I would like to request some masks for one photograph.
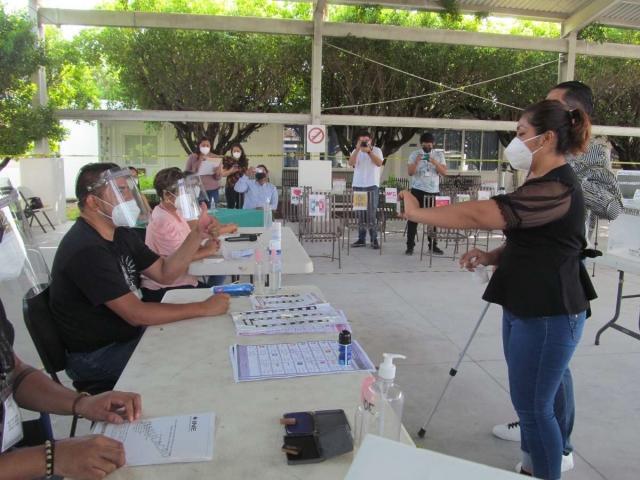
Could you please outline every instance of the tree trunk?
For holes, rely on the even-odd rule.
[[[383,166],[386,162],[388,157],[399,150],[404,145],[420,130],[416,128],[400,127],[375,127],[368,132],[372,135],[372,140],[374,145],[381,149],[384,157]],[[354,148],[360,128],[351,128],[344,126],[332,126],[338,138],[340,148],[343,154],[348,157]]]
[[[2,171],[8,164],[11,161],[12,157],[5,157],[0,163],[0,171]]]
[[[189,155],[195,152],[201,137],[206,136],[211,139],[212,147],[211,151],[216,154],[222,155],[229,151],[234,143],[240,143],[247,138],[253,133],[264,126],[264,124],[247,123],[247,124],[242,123],[238,124],[226,122],[223,123],[213,122],[207,124],[196,122],[170,122],[176,130],[176,137],[187,154]]]

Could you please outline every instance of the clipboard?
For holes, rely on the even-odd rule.
[[[198,175],[214,175],[215,171],[215,169],[219,166],[220,162],[218,161],[209,160],[205,159],[202,163],[198,171]]]

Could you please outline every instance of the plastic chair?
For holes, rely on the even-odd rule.
[[[46,371],[56,383],[62,384],[57,374],[66,368],[66,351],[57,331],[49,305],[50,299],[49,286],[41,286],[37,289],[32,289],[23,300],[23,315],[27,328]],[[74,381],[72,386],[79,392],[86,392],[94,395],[112,390],[115,384],[110,383],[102,383]],[[75,434],[78,417],[74,417],[70,434],[72,438]],[[33,295],[37,290],[42,290],[37,295]]]

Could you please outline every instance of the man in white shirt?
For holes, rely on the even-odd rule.
[[[376,214],[379,197],[379,189],[381,169],[383,162],[383,155],[380,148],[372,146],[370,133],[364,130],[359,132],[355,150],[352,152],[348,163],[350,167],[355,167],[353,179],[353,188],[354,192],[360,191],[373,192],[369,196],[369,202],[367,212],[358,212],[359,216],[359,222],[364,223],[377,222]],[[366,229],[362,227],[359,231],[358,240],[350,246],[352,247],[359,247],[366,246]],[[373,228],[369,230],[372,248],[375,249],[380,249],[377,238],[376,232]],[[373,211],[373,215],[367,215],[365,214]],[[371,217],[365,220],[366,215]]]
[[[434,142],[434,136],[430,133],[425,132],[420,137],[421,150],[416,150],[410,154],[408,165],[408,175],[412,177],[412,185],[411,192],[418,200],[422,207],[424,198],[428,196],[435,196],[439,194],[439,187],[440,175],[446,175],[447,169],[445,159],[443,152],[433,150]],[[417,231],[417,223],[408,221],[407,236],[407,246],[406,255],[412,255],[414,250]],[[442,255],[443,251],[437,247],[435,240],[429,237],[429,250],[433,250],[434,254]]]

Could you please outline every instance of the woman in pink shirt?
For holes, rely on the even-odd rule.
[[[161,200],[160,204],[153,210],[150,224],[147,226],[145,244],[162,257],[170,256],[184,241],[191,229],[179,210],[175,205],[178,193],[175,187],[179,180],[183,180],[185,176],[179,168],[174,167],[160,170],[154,180],[154,187]],[[200,281],[194,276],[185,271],[172,285],[161,285],[148,278],[142,276],[141,289],[144,301],[153,302],[160,302],[166,291],[174,289],[197,288],[206,288],[210,285],[219,285],[224,282],[225,276],[209,277],[208,285]],[[219,248],[219,240],[208,240],[195,254],[193,260],[197,260],[213,255]]]

